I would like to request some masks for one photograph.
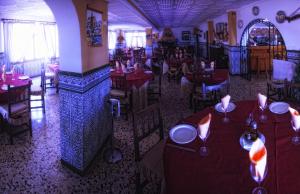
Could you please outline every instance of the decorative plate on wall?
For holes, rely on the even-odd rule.
[[[238,28],[240,28],[240,30],[243,26],[244,25],[243,20],[239,19],[241,20],[238,20]]]
[[[276,21],[279,23],[283,23],[285,21],[286,17],[286,13],[283,11],[278,11],[276,15]]]
[[[254,6],[252,9],[252,12],[254,16],[260,15],[259,14],[260,10],[258,6]]]

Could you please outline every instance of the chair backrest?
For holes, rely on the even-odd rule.
[[[292,81],[292,80],[294,76],[296,64],[292,62],[288,61],[273,59],[273,79],[276,80],[283,80]]]
[[[17,63],[19,64],[15,64],[14,67],[14,72],[18,74],[24,74],[24,63]]]
[[[127,87],[126,74],[118,76],[116,76],[112,77],[112,89],[116,89],[120,90],[127,91]]]
[[[27,106],[29,112],[30,110],[30,83],[26,84],[28,85],[18,86],[10,87],[12,86],[8,85],[8,108],[9,118],[12,114],[12,107],[17,104],[21,103],[25,103]]]
[[[135,159],[136,161],[140,161],[143,157],[144,154],[148,151],[156,144],[161,140],[164,138],[163,129],[163,123],[159,104],[158,103],[150,106],[134,114],[133,115],[133,123],[134,139],[135,155]],[[140,150],[141,142],[152,137],[152,136],[155,132],[159,132],[159,136],[158,141],[155,142],[151,141],[152,145],[153,146],[146,146],[148,147],[144,149],[146,150]],[[140,152],[143,151],[143,153]]]

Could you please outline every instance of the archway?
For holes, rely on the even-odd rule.
[[[242,77],[246,79],[251,80],[252,73],[256,71],[258,73],[265,71],[266,73],[272,69],[272,59],[281,59],[286,60],[286,49],[285,42],[281,34],[274,24],[266,19],[255,19],[248,24],[244,30],[241,37],[240,42],[240,73]]]

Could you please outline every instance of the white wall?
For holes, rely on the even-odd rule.
[[[286,12],[287,16],[288,15],[292,14],[296,9],[300,7],[300,0],[261,0],[256,2],[242,7],[233,11],[237,11],[237,20],[243,20],[244,25],[242,29],[237,28],[237,40],[239,45],[240,40],[243,32],[248,23],[255,19],[262,18],[267,19],[277,27],[283,37],[288,50],[300,50],[300,35],[299,37],[300,31],[300,19],[293,21],[289,24],[287,21],[282,24],[276,23],[276,13],[281,10]],[[216,18],[211,18],[215,24],[224,20],[226,20],[222,22],[227,22],[227,13],[221,16]],[[260,9],[260,12],[258,16],[254,16],[252,13],[252,7],[257,5]],[[207,30],[207,22],[203,22],[205,23],[200,24],[200,29],[204,31]]]
[[[47,3],[54,15],[58,26],[59,38],[59,42],[60,64],[60,70],[65,71],[71,72],[82,73],[83,71],[81,45],[80,29],[78,17],[72,0],[45,0],[46,4]]]

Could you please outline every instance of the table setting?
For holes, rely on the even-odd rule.
[[[164,163],[167,193],[238,193],[300,193],[300,189],[296,185],[288,186],[290,182],[295,184],[300,182],[300,178],[298,175],[300,171],[298,167],[300,162],[300,139],[299,135],[300,123],[300,115],[298,111],[285,102],[270,102],[265,95],[258,93],[257,100],[252,100],[232,102],[229,95],[224,96],[219,103],[212,107],[209,107],[201,111],[179,121],[177,125],[171,128],[164,151]]]

